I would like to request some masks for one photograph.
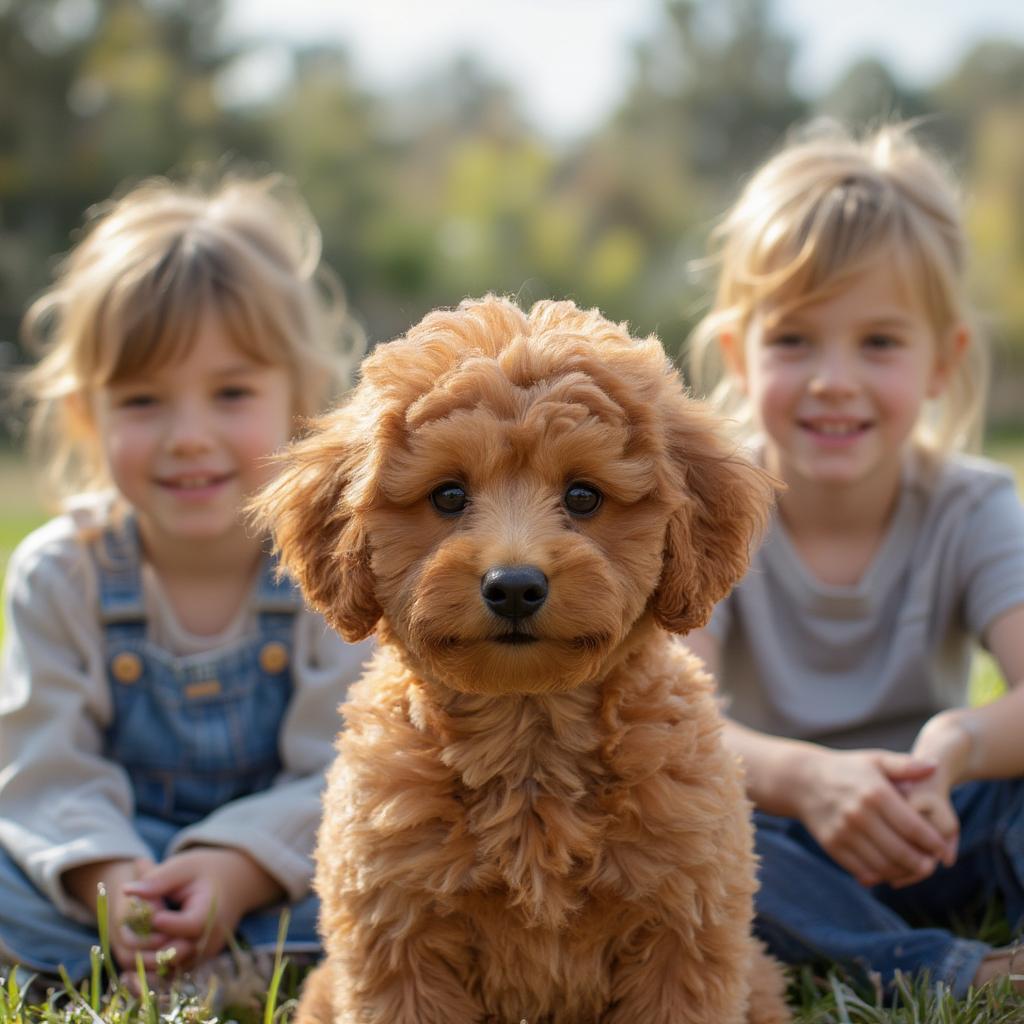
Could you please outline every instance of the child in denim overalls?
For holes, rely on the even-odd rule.
[[[862,141],[824,129],[786,147],[755,174],[720,228],[720,269],[715,308],[697,329],[692,350],[695,381],[751,430],[756,458],[785,483],[771,527],[745,578],[716,610],[709,627],[688,636],[729,699],[725,741],[746,763],[748,791],[755,805],[761,888],[757,895],[757,929],[776,955],[791,962],[826,960],[858,968],[892,990],[900,972],[939,981],[960,997],[972,986],[1007,977],[1024,989],[1016,951],[956,935],[949,925],[970,901],[999,896],[1015,929],[1024,927],[1024,515],[1010,472],[960,450],[981,434],[986,354],[965,293],[966,241],[955,189],[933,157],[900,126],[888,126]],[[977,642],[989,648],[1009,692],[988,706],[966,707],[972,650]]]
[[[289,950],[317,951],[317,901],[309,890],[323,770],[331,758],[339,704],[368,651],[364,645],[347,646],[302,604],[290,580],[278,577],[265,539],[246,526],[244,503],[274,472],[269,456],[291,438],[297,421],[322,407],[342,367],[331,343],[344,324],[319,287],[319,237],[306,208],[278,179],[224,181],[212,192],[154,180],[99,211],[48,292],[28,311],[27,330],[46,350],[23,384],[34,405],[33,432],[69,502],[67,511],[27,538],[10,559],[6,589],[6,629],[0,685],[0,957],[49,974],[63,964],[73,979],[85,976],[97,934],[97,885],[107,892],[112,950],[119,967],[133,972],[137,953],[150,971],[169,956],[176,969],[193,969],[218,954],[233,935],[256,948],[274,948],[282,908],[290,908]],[[141,901],[152,917],[148,933],[126,923]]]

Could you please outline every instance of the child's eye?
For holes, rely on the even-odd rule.
[[[253,394],[253,389],[249,387],[238,385],[221,387],[217,392],[217,397],[224,400],[233,401],[248,397]]]
[[[808,340],[806,336],[796,331],[782,331],[769,337],[768,342],[770,346],[789,349],[795,349],[807,344]]]
[[[899,347],[901,341],[892,335],[881,333],[872,333],[863,340],[866,348],[882,351]]]
[[[118,401],[117,405],[122,408],[140,409],[154,406],[157,401],[156,396],[150,394],[140,393],[133,393],[122,396]]]

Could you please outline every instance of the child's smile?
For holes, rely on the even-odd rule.
[[[211,498],[222,490],[235,477],[235,473],[199,472],[195,471],[157,478],[155,483],[180,499],[186,501],[203,501]]]
[[[839,446],[853,442],[871,429],[873,424],[870,420],[859,418],[806,417],[798,420],[798,425],[813,436],[820,444]]]

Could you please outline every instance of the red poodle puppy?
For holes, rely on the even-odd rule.
[[[773,498],[771,481],[724,444],[711,416],[687,395],[656,338],[637,339],[596,313],[565,302],[539,302],[527,316],[508,300],[490,297],[429,315],[405,337],[375,350],[351,399],[287,452],[284,470],[258,503],[284,558],[311,603],[350,641],[376,630],[382,646],[367,675],[352,689],[326,794],[316,862],[327,961],[308,980],[298,1024],[698,1024],[786,1021],[781,972],[750,935],[755,871],[748,806],[738,763],[724,750],[709,678],[669,635],[698,627],[747,567],[748,550]]]

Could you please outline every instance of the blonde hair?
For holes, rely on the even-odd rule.
[[[203,318],[212,314],[239,350],[262,364],[287,366],[292,375],[295,416],[304,419],[320,411],[334,392],[347,385],[350,368],[363,350],[362,336],[346,313],[340,284],[321,263],[321,235],[306,204],[282,176],[246,177],[231,175],[210,184],[153,179],[90,211],[81,239],[62,260],[53,285],[28,308],[23,324],[24,341],[43,355],[18,383],[21,395],[31,408],[28,441],[46,470],[50,489],[59,497],[110,486],[86,400],[93,389],[150,372],[187,355]]]
[[[712,264],[718,264],[718,283],[713,307],[691,335],[688,357],[690,377],[695,389],[737,420],[742,430],[751,431],[751,417],[735,376],[726,370],[719,339],[724,331],[742,340],[756,308],[768,306],[778,316],[837,292],[883,253],[892,255],[903,283],[922,305],[938,345],[952,345],[955,326],[966,325],[971,338],[941,397],[930,404],[915,431],[916,441],[943,451],[977,447],[981,441],[988,377],[988,354],[966,293],[966,242],[957,189],[942,162],[913,139],[910,125],[887,125],[858,140],[833,123],[817,124],[762,165],[712,235]]]

